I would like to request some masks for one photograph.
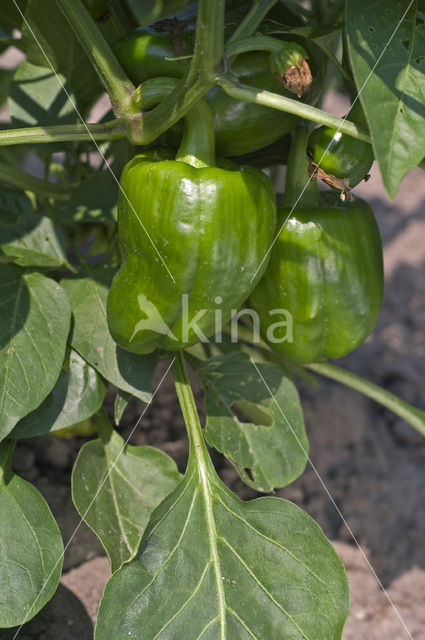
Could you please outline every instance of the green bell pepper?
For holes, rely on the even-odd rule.
[[[264,258],[275,228],[275,196],[271,182],[265,174],[255,168],[227,169],[214,166],[214,137],[211,113],[204,101],[200,101],[186,117],[185,132],[176,160],[161,159],[153,152],[136,155],[124,168],[121,179],[121,190],[118,207],[118,226],[124,257],[123,265],[115,276],[108,297],[107,312],[109,328],[114,339],[122,348],[138,353],[148,353],[157,348],[177,350],[208,338],[227,323],[246,299],[264,270],[267,259],[258,273],[257,268]]]
[[[367,203],[359,199],[343,204],[336,194],[329,192],[319,196],[315,183],[306,188],[308,177],[305,150],[306,135],[301,133],[291,149],[288,170],[287,190],[283,206],[278,209],[277,238],[273,245],[269,264],[261,280],[251,295],[251,306],[259,314],[261,334],[274,351],[298,363],[307,363],[343,356],[358,347],[375,327],[381,307],[383,291],[383,263],[381,239],[373,213]],[[305,191],[301,202],[297,203],[303,186]],[[277,325],[279,314],[275,310],[280,310],[283,319]],[[300,172],[301,164],[305,169]]]

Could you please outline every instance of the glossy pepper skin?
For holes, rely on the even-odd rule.
[[[320,206],[297,209],[291,214],[289,208],[279,208],[277,229],[286,222],[272,250],[269,264],[263,277],[251,295],[251,305],[259,314],[262,334],[274,351],[298,363],[309,363],[330,358],[338,358],[350,352],[360,345],[375,327],[381,307],[383,290],[383,268],[381,240],[373,213],[367,203],[359,199],[343,205],[335,194],[329,193]],[[269,310],[278,308],[285,309],[291,314],[293,323],[293,342],[273,343],[267,335],[267,329],[279,320],[279,316],[269,316]],[[274,332],[277,337],[289,336],[285,327]]]
[[[370,170],[374,160],[372,145],[344,134],[331,127],[322,126],[312,131],[309,137],[308,147],[314,163],[318,164],[327,173],[339,178],[347,178],[349,182],[349,187],[353,188],[363,180]],[[354,122],[365,125],[365,121],[359,104],[356,104],[350,112],[348,119]]]
[[[123,265],[115,276],[109,293],[107,309],[109,328],[114,339],[122,348],[137,353],[148,353],[157,348],[177,350],[200,341],[200,336],[188,325],[199,313],[197,325],[206,338],[216,332],[216,309],[221,315],[224,326],[231,318],[231,310],[239,308],[249,295],[265,268],[251,281],[269,246],[275,226],[275,198],[271,182],[261,171],[249,167],[238,170],[227,170],[215,167],[196,168],[182,161],[167,160],[157,161],[147,154],[136,156],[125,166],[120,183],[125,195],[121,193],[118,208],[118,226],[124,257]],[[162,258],[175,281],[169,275],[158,253]]]
[[[252,152],[274,142],[294,128],[299,119],[294,115],[268,108],[264,106],[232,98],[219,87],[215,86],[205,97],[213,113],[217,155],[236,156]],[[173,38],[169,34],[159,33],[147,33],[145,29],[137,29],[128,34],[114,45],[114,51],[121,65],[134,83],[139,84],[152,77],[163,76],[182,77],[186,69],[187,60],[168,60],[164,59],[176,57],[173,47]],[[282,84],[270,70],[268,53],[257,51],[240,54],[232,64],[231,71],[239,77],[242,83],[293,98],[296,97],[284,88]],[[189,32],[178,35],[186,44],[186,55],[192,51],[193,43],[193,33]],[[306,97],[311,101],[316,96],[314,88]]]
[[[140,84],[146,80],[158,76],[167,76],[179,78],[184,75],[187,65],[187,60],[167,60],[166,58],[177,58],[173,45],[173,38],[169,33],[149,31],[144,28],[137,28],[124,36],[113,45],[113,50],[119,61],[130,78],[136,84]],[[178,37],[182,47],[189,51],[193,48],[194,32],[180,33]]]

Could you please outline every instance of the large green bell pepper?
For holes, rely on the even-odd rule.
[[[261,280],[251,295],[251,306],[259,314],[261,334],[275,351],[298,363],[306,363],[343,356],[358,347],[375,327],[382,302],[383,286],[383,264],[381,240],[373,213],[367,203],[359,199],[343,204],[336,194],[329,192],[320,196],[312,185],[303,202],[293,207],[301,192],[287,183],[290,193],[283,207],[278,209],[278,236],[273,245],[269,264]],[[308,177],[306,168],[303,174],[298,174],[298,184],[305,189]],[[293,166],[288,169],[288,181],[293,179]],[[300,177],[305,178],[304,186],[299,181]],[[293,158],[291,148],[290,163]]]
[[[275,197],[271,182],[261,171],[249,167],[232,170],[215,167],[213,155],[213,130],[211,114],[206,104],[201,100],[186,117],[185,135],[175,160],[153,158],[152,154],[141,154],[132,159],[123,170],[118,210],[118,223],[124,258],[123,265],[114,278],[109,294],[107,307],[109,328],[114,339],[122,348],[138,353],[148,353],[158,347],[169,350],[176,350],[208,338],[229,321],[248,296],[264,270],[266,264],[256,273],[258,266],[265,257],[275,226]]]
[[[235,156],[249,153],[272,143],[293,129],[299,120],[296,116],[259,105],[230,97],[217,85],[205,97],[213,113],[217,154],[224,156]],[[114,50],[119,61],[133,82],[139,84],[150,78],[162,76],[182,77],[187,69],[188,59],[171,60],[177,55],[173,45],[173,38],[170,34],[150,32],[140,28],[127,34],[115,44]],[[250,51],[237,56],[229,68],[239,79],[244,84],[294,98],[294,94],[287,91],[271,70],[269,53],[262,51]],[[179,34],[180,48],[177,57],[188,55],[193,49],[193,32],[189,31]],[[317,99],[317,82],[305,98],[311,102]],[[293,41],[294,50],[300,49],[300,45]],[[321,62],[314,67],[320,67]]]

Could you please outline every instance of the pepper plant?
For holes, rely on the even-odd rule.
[[[64,545],[56,522],[39,490],[13,472],[13,452],[17,440],[47,434],[85,434],[88,427],[98,433],[82,446],[72,473],[72,496],[77,511],[101,541],[112,569],[98,611],[95,639],[275,640],[279,639],[334,640],[341,639],[350,604],[344,567],[318,525],[295,504],[271,495],[243,502],[217,477],[207,445],[232,462],[243,482],[261,494],[270,494],[299,478],[308,462],[308,444],[296,382],[308,370],[352,387],[397,414],[425,436],[425,412],[330,361],[356,349],[376,326],[382,298],[382,246],[372,209],[352,192],[376,159],[389,197],[393,197],[408,170],[425,166],[425,8],[420,0],[346,0],[295,2],[288,0],[149,0],[2,0],[0,50],[15,46],[25,55],[14,70],[0,70],[0,99],[11,117],[0,129],[0,627],[18,629],[36,615],[55,593],[61,574]],[[151,388],[159,358],[172,372],[189,439],[189,457],[183,475],[170,457],[155,447],[129,445],[118,432],[121,417],[132,396],[149,404],[160,386]],[[343,88],[353,105],[344,119],[319,108],[330,77]],[[206,420],[201,424],[186,366],[201,381]],[[112,107],[98,122],[91,122],[90,110],[105,91]],[[104,407],[107,388],[115,396],[113,416]],[[38,161],[38,178],[28,172],[28,158]],[[283,164],[287,166],[284,194],[278,178]],[[329,185],[318,191],[318,179]]]

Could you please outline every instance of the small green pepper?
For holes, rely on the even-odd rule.
[[[250,167],[229,170],[214,166],[214,139],[211,113],[204,101],[200,101],[187,116],[184,136],[176,160],[159,159],[151,153],[137,155],[124,168],[121,179],[121,191],[118,207],[118,224],[124,259],[123,265],[115,276],[108,297],[107,312],[110,331],[116,342],[123,348],[136,353],[148,353],[157,348],[176,350],[208,338],[219,329],[217,322],[226,324],[246,299],[264,270],[267,260],[257,273],[257,268],[265,257],[275,226],[275,198],[272,185],[265,173]]]
[[[366,177],[374,161],[372,146],[368,143],[339,132],[334,128],[322,126],[312,131],[309,137],[308,147],[314,163],[327,173],[338,178],[347,178],[351,189]],[[350,120],[359,124],[366,125],[359,102],[355,104],[349,115]]]

